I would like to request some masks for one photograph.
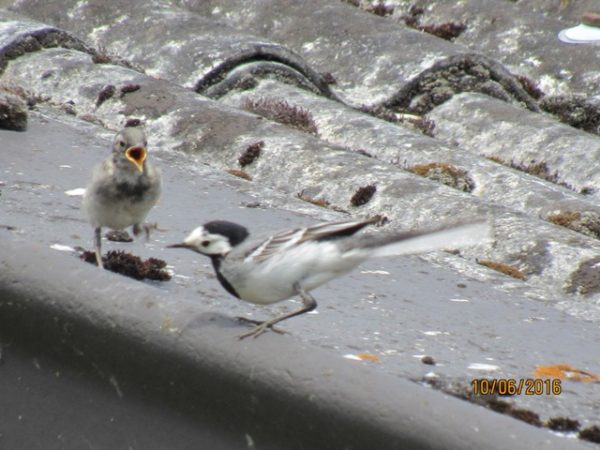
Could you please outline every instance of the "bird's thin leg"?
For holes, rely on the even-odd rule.
[[[150,235],[151,231],[155,230],[160,231],[166,231],[166,230],[159,228],[158,224],[156,223],[145,223],[141,224],[135,224],[132,229],[135,236],[139,235],[143,230],[145,234],[145,239],[147,243],[150,239]]]
[[[139,224],[134,224],[132,227],[132,231],[134,235],[135,236],[137,237],[142,231],[142,226]],[[148,231],[146,237],[148,240]]]
[[[261,325],[266,321],[262,320],[259,320],[247,318],[242,316],[238,316],[237,319],[238,320],[242,322],[244,322],[255,325]],[[275,332],[279,334],[285,334],[285,331],[274,326],[271,326],[270,329]]]
[[[101,249],[101,227],[97,227],[94,231],[95,239],[95,253],[97,265],[101,268],[103,268]]]
[[[251,320],[247,320],[258,325],[249,331],[238,336],[238,339],[243,339],[250,336],[257,337],[269,329],[273,329],[273,325],[282,321],[314,310],[317,306],[316,300],[308,292],[301,288],[299,284],[295,282],[294,289],[301,298],[303,303],[303,307],[296,311],[278,316],[272,319],[261,322]],[[279,333],[282,330],[278,330]]]

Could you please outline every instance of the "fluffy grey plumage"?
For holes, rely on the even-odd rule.
[[[90,183],[86,189],[82,205],[90,223],[94,227],[96,258],[99,266],[102,267],[101,248],[101,227],[107,227],[117,230],[132,226],[134,234],[138,234],[149,211],[156,203],[160,195],[161,187],[160,171],[147,160],[147,142],[145,134],[140,128],[128,127],[117,133],[113,145],[111,156],[95,169]]]
[[[305,307],[297,311],[262,322],[257,322],[257,327],[239,337],[257,336],[278,322],[314,309],[317,305],[309,291],[355,268],[367,258],[425,252],[445,248],[456,248],[477,243],[489,236],[490,226],[483,222],[454,225],[430,230],[355,235],[359,231],[378,219],[318,224],[310,227],[286,231],[260,239],[250,239],[246,227],[225,221],[213,221],[195,229],[182,243],[171,246],[187,248],[210,257],[219,280],[226,290],[240,299],[257,304],[271,304],[299,294]]]

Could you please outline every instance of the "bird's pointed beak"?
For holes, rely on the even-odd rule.
[[[184,242],[181,243],[173,244],[167,246],[167,248],[191,248],[191,245],[187,244]]]
[[[139,172],[143,172],[144,168],[144,162],[147,156],[147,150],[142,146],[132,146],[125,151],[125,155],[127,159],[135,165]]]

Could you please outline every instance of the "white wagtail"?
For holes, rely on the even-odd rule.
[[[95,236],[95,253],[98,266],[102,267],[101,242],[101,227],[108,227],[117,231],[133,225],[133,234],[138,235],[144,226],[148,236],[149,228],[142,224],[148,213],[158,200],[161,189],[160,171],[147,160],[147,142],[145,134],[142,129],[135,127],[127,127],[117,133],[114,141],[111,156],[95,169],[90,183],[87,187],[82,204],[89,221],[94,228]]]
[[[317,304],[310,291],[334,278],[350,271],[370,257],[376,257],[424,252],[445,248],[456,248],[481,242],[490,234],[490,226],[484,222],[463,224],[422,231],[395,232],[355,235],[360,229],[381,219],[376,217],[371,219],[318,224],[313,226],[285,231],[262,239],[248,239],[249,233],[245,227],[228,221],[211,221],[193,230],[183,242],[168,247],[187,248],[210,257],[218,279],[222,285],[229,293],[242,300],[257,304],[272,304],[299,294],[304,305],[301,309],[265,321],[243,320],[256,324],[252,330],[239,336],[240,339],[250,336],[257,337],[269,328],[281,333],[272,326],[284,320],[316,309]]]

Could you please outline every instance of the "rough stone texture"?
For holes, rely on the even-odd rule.
[[[598,342],[599,293],[568,287],[571,280],[592,280],[576,275],[600,254],[600,244],[591,231],[594,221],[575,231],[548,219],[565,211],[592,218],[600,212],[595,162],[589,152],[598,146],[598,137],[559,123],[558,119],[593,132],[597,121],[594,78],[582,64],[572,66],[574,76],[556,85],[556,60],[539,66],[539,79],[523,70],[557,51],[545,41],[565,21],[522,12],[522,2],[458,2],[456,12],[468,3],[478,15],[453,42],[410,29],[399,16],[401,7],[382,18],[345,2],[154,1],[142,4],[115,0],[18,0],[12,12],[0,11],[0,54],[5,55],[0,81],[25,86],[37,105],[27,133],[0,131],[2,143],[20,151],[0,152],[1,234],[43,245],[89,246],[91,231],[79,214],[79,201],[62,193],[84,185],[92,165],[102,159],[116,130],[133,121],[144,125],[150,139],[151,155],[165,169],[165,194],[149,220],[156,218],[167,232],[155,234],[149,244],[106,243],[107,249],[126,249],[168,261],[174,279],[159,286],[169,300],[159,302],[164,311],[194,302],[220,314],[263,317],[296,307],[291,301],[264,310],[233,301],[217,284],[209,262],[193,254],[174,253],[163,249],[206,220],[219,218],[240,221],[256,232],[354,216],[382,215],[381,227],[410,228],[484,216],[494,223],[494,242],[462,251],[369,262],[361,270],[318,289],[319,312],[289,321],[290,337],[282,337],[309,350],[292,350],[299,364],[313,366],[304,356],[324,351],[325,358],[369,356],[367,375],[352,387],[371,385],[370,374],[410,379],[480,403],[466,394],[473,378],[523,378],[532,376],[536,366],[558,361],[595,374],[600,371],[589,343]],[[565,380],[562,396],[518,396],[495,409],[534,422],[558,415],[589,424],[599,423],[595,386]],[[245,102],[267,97],[282,100],[314,121],[317,136],[242,110]],[[410,166],[447,164],[469,175],[466,192],[409,172]],[[279,336],[253,342],[268,368],[278,372],[280,347],[269,347]],[[220,350],[218,330],[205,349],[170,347],[174,353],[211,355]],[[444,2],[435,2],[419,16],[422,24],[441,24]],[[377,186],[368,203],[353,208],[350,198],[364,186]],[[260,156],[239,171],[241,154],[260,141]],[[509,33],[528,56],[504,51],[501,33]],[[491,267],[511,267],[524,275],[518,280],[477,263],[489,260]],[[114,309],[96,322],[122,323],[127,310]],[[435,430],[455,430],[454,413],[436,423]],[[491,433],[490,442],[472,447],[516,446]],[[237,349],[218,366],[226,371],[244,351]],[[292,404],[299,398],[313,398],[298,385]],[[420,363],[425,354],[438,363],[432,367]],[[245,446],[263,446],[238,433]],[[240,429],[256,430],[257,424],[250,419]],[[565,95],[540,97],[537,81],[543,91]],[[220,318],[217,322],[239,330],[236,323]],[[404,113],[429,111],[427,119]],[[253,398],[246,384],[239,397]],[[436,435],[417,427],[422,439]],[[341,388],[338,377],[325,389]],[[195,384],[181,383],[183,395]],[[15,354],[27,355],[22,346],[15,346]],[[296,376],[295,365],[282,378]],[[172,329],[168,316],[161,330]],[[54,301],[39,297],[40,306]],[[435,438],[440,445],[455,441]],[[465,90],[487,95],[461,94]]]
[[[0,89],[0,128],[17,131],[25,131],[27,127],[27,105],[22,99],[14,95],[3,92]]]

